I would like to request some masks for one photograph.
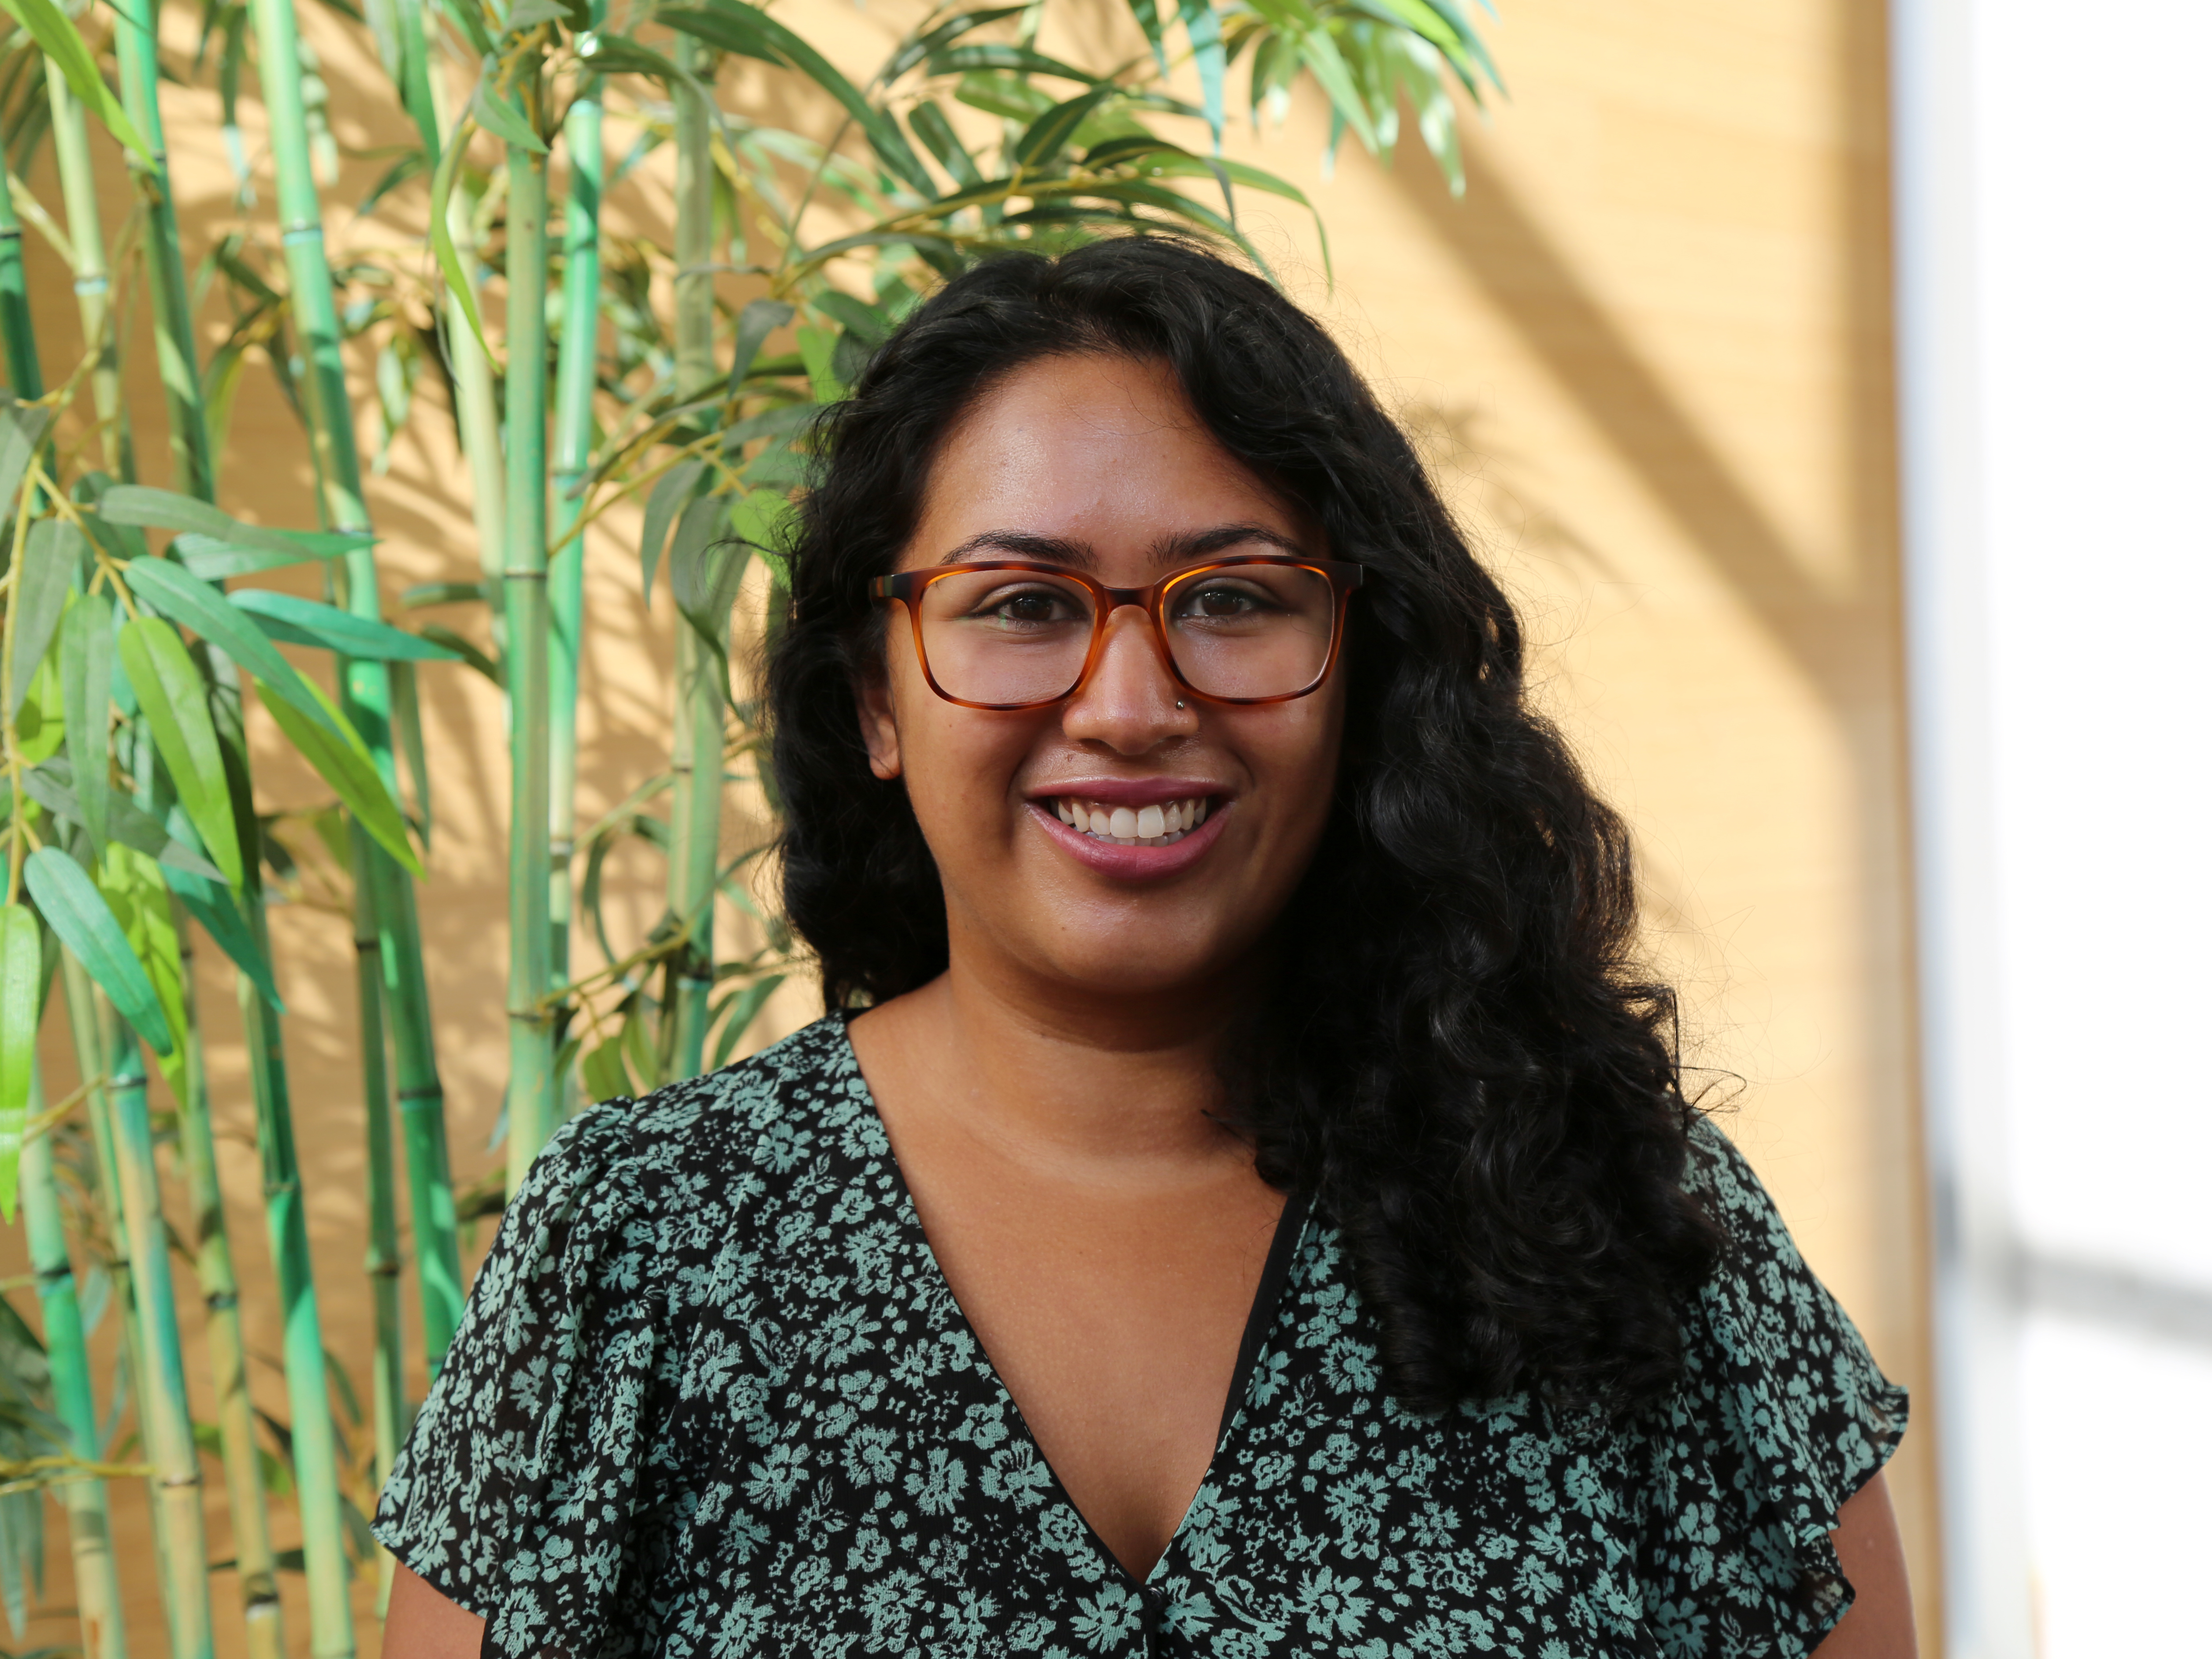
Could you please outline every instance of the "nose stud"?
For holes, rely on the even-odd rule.
[[[1185,701],[1179,699],[1176,702],[1176,706],[1178,711],[1185,710],[1186,706]]]

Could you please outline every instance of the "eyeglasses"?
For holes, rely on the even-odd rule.
[[[1364,566],[1346,562],[1256,555],[1227,558],[1182,570],[1145,589],[1111,588],[1063,567],[1010,561],[973,562],[903,572],[870,581],[870,596],[902,603],[911,619],[917,655],[932,690],[950,702],[981,710],[1012,711],[1042,706],[1072,697],[1090,678],[1102,656],[1110,614],[1125,605],[1146,611],[1176,683],[1206,700],[1242,704],[1282,702],[1307,694],[1324,682],[1340,652],[1349,596],[1362,583]]]

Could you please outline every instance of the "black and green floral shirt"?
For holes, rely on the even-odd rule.
[[[1791,1659],[1812,1650],[1850,1601],[1828,1536],[1840,1505],[1886,1461],[1903,1432],[1906,1402],[1800,1258],[1754,1175],[1716,1130],[1698,1128],[1691,1178],[1731,1230],[1735,1247],[1686,1314],[1687,1369],[1674,1394],[1624,1429],[1516,1394],[1428,1419],[1401,1411],[1382,1388],[1376,1320],[1361,1302],[1336,1231],[1294,1202],[1255,1317],[1212,1464],[1165,1553],[1141,1583],[1115,1563],[1061,1490],[951,1292],[920,1227],[840,1020],[826,1020],[735,1068],[586,1113],[556,1138],[506,1216],[457,1339],[383,1495],[376,1533],[411,1570],[488,1622],[485,1652],[525,1659],[1079,1656],[1327,1654],[1398,1659],[1477,1653],[1540,1658]]]

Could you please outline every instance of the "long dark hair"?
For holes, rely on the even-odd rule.
[[[1520,623],[1498,585],[1470,553],[1407,440],[1319,325],[1267,283],[1194,246],[1149,235],[1097,242],[1058,257],[996,257],[947,284],[885,343],[819,430],[822,465],[791,548],[791,604],[767,671],[787,915],[818,955],[829,1007],[883,1000],[920,986],[947,964],[941,883],[901,784],[873,778],[861,743],[855,686],[881,667],[884,609],[865,597],[866,579],[893,570],[914,528],[938,443],[988,387],[1018,366],[1054,355],[1100,352],[1166,363],[1215,439],[1325,529],[1332,555],[1368,566],[1348,637],[1346,756],[1325,839],[1280,928],[1280,973],[1227,1053],[1228,1109],[1272,1184],[1309,1192],[1341,1229],[1382,1328],[1388,1388],[1419,1412],[1534,1387],[1559,1400],[1626,1409],[1665,1390],[1678,1375],[1682,1300],[1712,1266],[1720,1235],[1681,1185],[1692,1111],[1680,1089],[1672,992],[1635,972],[1635,896],[1626,827],[1593,794],[1558,732],[1527,701]]]

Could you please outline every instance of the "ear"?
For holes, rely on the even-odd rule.
[[[880,667],[863,675],[857,688],[860,723],[872,774],[881,781],[891,781],[902,777],[902,765],[898,729],[888,674]]]

